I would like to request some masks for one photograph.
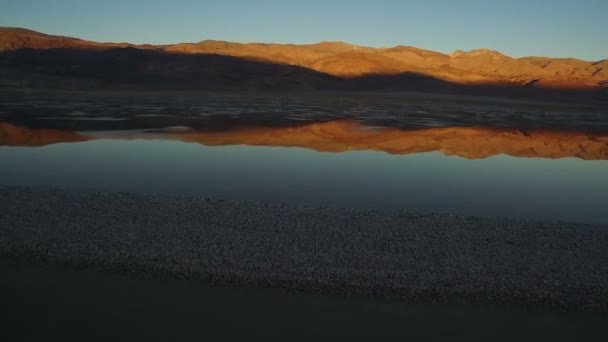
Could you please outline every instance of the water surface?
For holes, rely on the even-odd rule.
[[[4,185],[43,185],[63,188],[209,197],[236,200],[252,200],[346,207],[406,209],[424,212],[449,212],[470,215],[517,216],[550,220],[566,220],[608,223],[608,213],[605,206],[608,201],[608,161],[587,161],[576,158],[551,159],[539,158],[520,158],[503,155],[473,160],[433,152],[396,155],[372,151],[355,151],[338,153],[322,152],[301,148],[243,146],[212,146],[168,140],[102,140],[74,143],[61,143],[37,147],[0,147],[1,178]]]
[[[428,100],[379,102],[339,98],[335,101],[275,99],[244,97],[117,96],[81,95],[76,99],[67,96],[21,95],[0,100],[0,185],[38,185],[80,190],[119,191],[241,200],[256,200],[307,205],[410,210],[422,212],[445,212],[468,215],[503,216],[599,223],[608,223],[608,115],[605,108],[568,108],[526,104],[502,104]]]
[[[605,317],[582,313],[556,313],[495,306],[476,306],[449,304],[428,305],[364,299],[289,293],[274,289],[228,288],[216,287],[179,280],[145,279],[107,274],[91,271],[52,270],[3,262],[0,267],[7,280],[0,282],[0,292],[6,294],[0,311],[10,335],[11,329],[25,340],[73,340],[102,341],[115,340],[116,334],[135,340],[191,340],[195,336],[202,340],[224,341],[263,340],[316,341],[359,340],[363,337],[370,340],[408,340],[445,341],[447,336],[454,341],[572,340],[600,340],[605,331]]]

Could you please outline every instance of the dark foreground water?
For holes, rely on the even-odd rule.
[[[5,334],[15,341],[77,341],[140,340],[155,341],[176,340],[235,341],[251,340],[282,341],[385,340],[412,338],[429,341],[560,341],[601,339],[605,331],[606,317],[577,313],[553,313],[504,307],[459,305],[423,305],[354,298],[345,298],[286,293],[280,290],[260,289],[219,288],[177,280],[143,279],[86,271],[54,270],[1,262],[0,268],[3,278],[0,287],[2,302],[0,316],[6,325]]]

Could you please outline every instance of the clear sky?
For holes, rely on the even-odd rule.
[[[20,26],[47,33],[71,36],[96,41],[122,41],[159,44],[196,41],[211,39],[245,42],[309,43],[321,41],[344,41],[360,45],[379,47],[409,45],[443,52],[488,48],[501,51],[512,56],[541,55],[557,57],[573,57],[589,60],[608,59],[608,0],[378,0],[372,1],[292,0],[102,0],[0,0],[0,26]]]

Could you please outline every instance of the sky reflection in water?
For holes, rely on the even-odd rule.
[[[549,159],[535,158],[519,158],[503,155],[473,160],[433,152],[396,155],[372,151],[355,151],[339,153],[318,152],[303,148],[235,146],[211,146],[167,140],[107,140],[103,139],[76,143],[62,143],[36,147],[0,147],[0,185],[40,185],[64,188],[196,196],[237,200],[257,200],[303,204],[388,209],[400,208],[424,212],[450,212],[469,215],[512,216],[550,220],[563,220],[600,223],[608,223],[608,212],[605,208],[608,201],[608,161],[587,161],[576,158]]]

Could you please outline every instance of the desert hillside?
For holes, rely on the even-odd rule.
[[[572,58],[527,57],[513,58],[496,51],[481,49],[470,51],[457,51],[447,54],[406,46],[383,48],[362,47],[340,42],[326,42],[304,45],[283,44],[241,43],[207,40],[199,42],[157,46],[122,43],[101,43],[60,36],[49,35],[21,28],[0,28],[0,75],[7,79],[23,79],[25,72],[28,76],[43,74],[53,77],[98,80],[101,76],[94,73],[101,68],[104,77],[115,68],[123,73],[115,81],[151,81],[174,82],[194,86],[202,86],[200,79],[211,79],[202,83],[208,86],[212,80],[216,86],[239,86],[243,88],[303,88],[336,87],[348,81],[351,88],[380,89],[415,89],[418,84],[425,84],[422,90],[449,90],[453,86],[502,86],[544,89],[588,90],[604,92],[608,89],[608,61],[584,61]]]

